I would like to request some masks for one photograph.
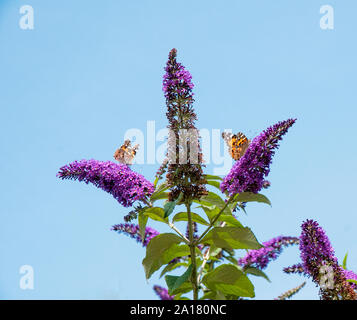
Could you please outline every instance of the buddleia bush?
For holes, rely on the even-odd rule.
[[[197,116],[193,108],[194,100],[192,76],[181,63],[177,62],[177,49],[171,49],[163,78],[163,90],[166,101],[166,113],[169,131],[166,158],[158,170],[153,182],[132,170],[129,163],[121,161],[121,154],[127,153],[131,161],[136,151],[129,149],[130,142],[126,141],[123,148],[118,151],[115,158],[121,162],[90,160],[75,161],[60,168],[57,176],[62,179],[70,179],[92,184],[109,193],[123,206],[131,209],[124,218],[124,222],[113,226],[111,230],[130,236],[146,248],[146,254],[142,261],[146,279],[160,271],[160,277],[165,277],[167,288],[155,285],[154,290],[161,299],[230,299],[236,300],[254,298],[255,294],[251,276],[260,276],[270,281],[264,270],[270,262],[278,258],[284,248],[293,245],[299,245],[302,262],[285,268],[283,272],[300,274],[311,278],[320,288],[320,298],[325,299],[356,299],[357,275],[339,265],[326,235],[315,221],[309,220],[302,225],[302,233],[300,237],[282,236],[260,243],[251,229],[241,223],[237,217],[240,212],[248,210],[251,201],[270,206],[270,200],[260,192],[271,185],[267,179],[273,157],[283,137],[294,124],[297,119],[288,119],[272,125],[250,141],[241,135],[233,137],[228,141],[230,152],[234,152],[235,161],[229,173],[224,177],[205,174],[199,134],[195,126]],[[148,226],[152,220],[169,226],[173,232],[162,233]],[[281,295],[276,299],[287,299],[294,295],[304,286],[305,282]],[[184,221],[187,225],[186,230],[179,230],[176,223]],[[329,267],[329,275],[320,271]],[[326,279],[333,283],[326,286]],[[242,250],[247,254],[238,256]],[[198,233],[198,224],[203,231]]]

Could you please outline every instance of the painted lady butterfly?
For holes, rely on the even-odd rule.
[[[222,136],[222,137],[228,146],[230,155],[234,160],[238,160],[243,156],[247,149],[250,143],[250,141],[243,133],[239,132],[235,134],[224,132],[223,131]]]
[[[136,150],[139,148],[139,144],[136,144],[133,148],[131,145],[131,141],[129,140],[125,140],[124,144],[118,149],[116,150],[114,154],[114,158],[119,162],[124,164],[131,165],[134,158],[136,154]]]

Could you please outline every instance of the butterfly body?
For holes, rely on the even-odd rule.
[[[139,148],[139,144],[136,144],[136,145],[132,147],[131,145],[131,141],[129,140],[125,140],[123,145],[118,149],[115,151],[114,156],[115,160],[123,164],[131,165],[134,158],[136,154],[136,150]]]
[[[247,149],[250,143],[250,141],[243,133],[239,132],[235,134],[224,132],[223,131],[222,136],[222,137],[225,141],[229,149],[229,152],[231,156],[234,160],[238,160],[243,156]]]

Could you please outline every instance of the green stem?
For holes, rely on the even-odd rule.
[[[193,221],[191,215],[191,208],[190,210],[191,205],[190,203],[186,203],[187,212],[188,216],[189,238],[189,244],[191,256],[192,271],[191,276],[191,281],[193,288],[193,300],[198,300],[198,292],[197,271],[196,258],[196,254],[195,250],[196,248],[194,238]]]
[[[215,223],[223,212],[233,199],[234,195],[233,194],[227,201],[225,205],[215,217],[211,222],[209,226],[207,228],[202,234],[196,242],[198,244],[203,238],[210,230]]]

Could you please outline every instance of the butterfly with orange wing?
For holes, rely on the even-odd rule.
[[[229,149],[229,152],[231,156],[234,160],[238,160],[243,156],[247,149],[250,143],[250,141],[243,133],[239,132],[235,134],[224,132],[223,131],[222,136],[222,137],[226,143]]]
[[[139,144],[136,144],[136,145],[132,147],[131,145],[131,141],[129,140],[125,140],[123,145],[115,151],[114,156],[115,160],[123,164],[131,165],[136,154],[136,150],[139,148]]]

